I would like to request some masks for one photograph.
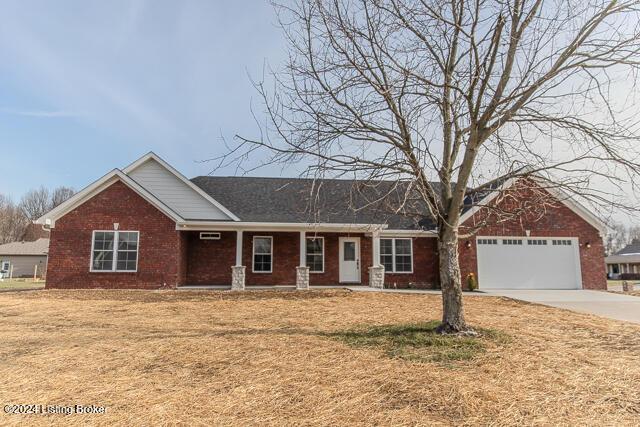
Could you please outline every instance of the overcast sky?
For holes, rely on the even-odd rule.
[[[189,176],[209,173],[211,166],[196,162],[221,152],[221,135],[230,138],[236,133],[255,134],[256,127],[250,111],[251,102],[259,106],[249,76],[260,78],[265,61],[277,66],[285,57],[285,47],[271,7],[266,0],[220,1],[205,0],[50,1],[3,0],[0,16],[0,173],[1,192],[18,199],[26,190],[43,184],[49,187],[68,185],[79,189],[115,167],[123,167],[151,149]]]
[[[116,0],[102,1],[68,0],[62,1],[0,0],[0,193],[9,195],[16,201],[29,189],[44,185],[50,188],[63,185],[79,190],[115,167],[122,168],[148,151],[154,151],[189,177],[209,173],[214,165],[200,162],[224,152],[222,137],[231,140],[236,133],[248,136],[258,135],[251,109],[253,104],[259,115],[262,110],[250,77],[260,79],[266,63],[278,69],[286,57],[286,47],[272,8],[267,0],[224,1],[220,0]],[[280,170],[260,169],[260,175],[279,175]],[[230,167],[216,174],[235,174]],[[287,169],[286,175],[293,175],[298,171]],[[619,217],[626,222],[636,222],[629,218]]]

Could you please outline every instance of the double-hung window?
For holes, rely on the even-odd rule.
[[[309,271],[313,273],[320,273],[324,272],[324,237],[313,237],[315,238],[308,237],[306,240],[306,266],[309,267]]]
[[[91,271],[98,272],[133,272],[137,271],[139,239],[139,232],[135,231],[93,231]]]
[[[253,272],[264,273],[272,273],[272,237],[255,236],[253,239]]]
[[[385,268],[385,272],[396,273],[411,273],[413,270],[412,239],[408,238],[393,238],[391,239],[380,239],[380,262]]]

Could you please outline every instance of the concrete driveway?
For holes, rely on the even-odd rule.
[[[602,291],[576,290],[499,290],[494,291],[482,291],[486,295],[502,296],[514,299],[587,313],[618,320],[640,323],[640,297],[610,293]]]

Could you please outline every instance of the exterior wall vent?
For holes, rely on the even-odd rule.
[[[200,239],[203,240],[220,240],[221,236],[221,232],[201,232],[200,235]]]

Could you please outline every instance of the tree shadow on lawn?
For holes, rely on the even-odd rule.
[[[370,348],[376,348],[382,350],[387,357],[416,362],[433,362],[446,364],[452,362],[471,360],[478,355],[485,352],[488,345],[506,345],[510,340],[509,336],[501,332],[490,329],[476,329],[478,336],[449,335],[437,334],[436,329],[441,322],[435,321],[421,323],[375,326],[362,326],[355,329],[326,333],[322,335],[341,341],[353,347]]]

